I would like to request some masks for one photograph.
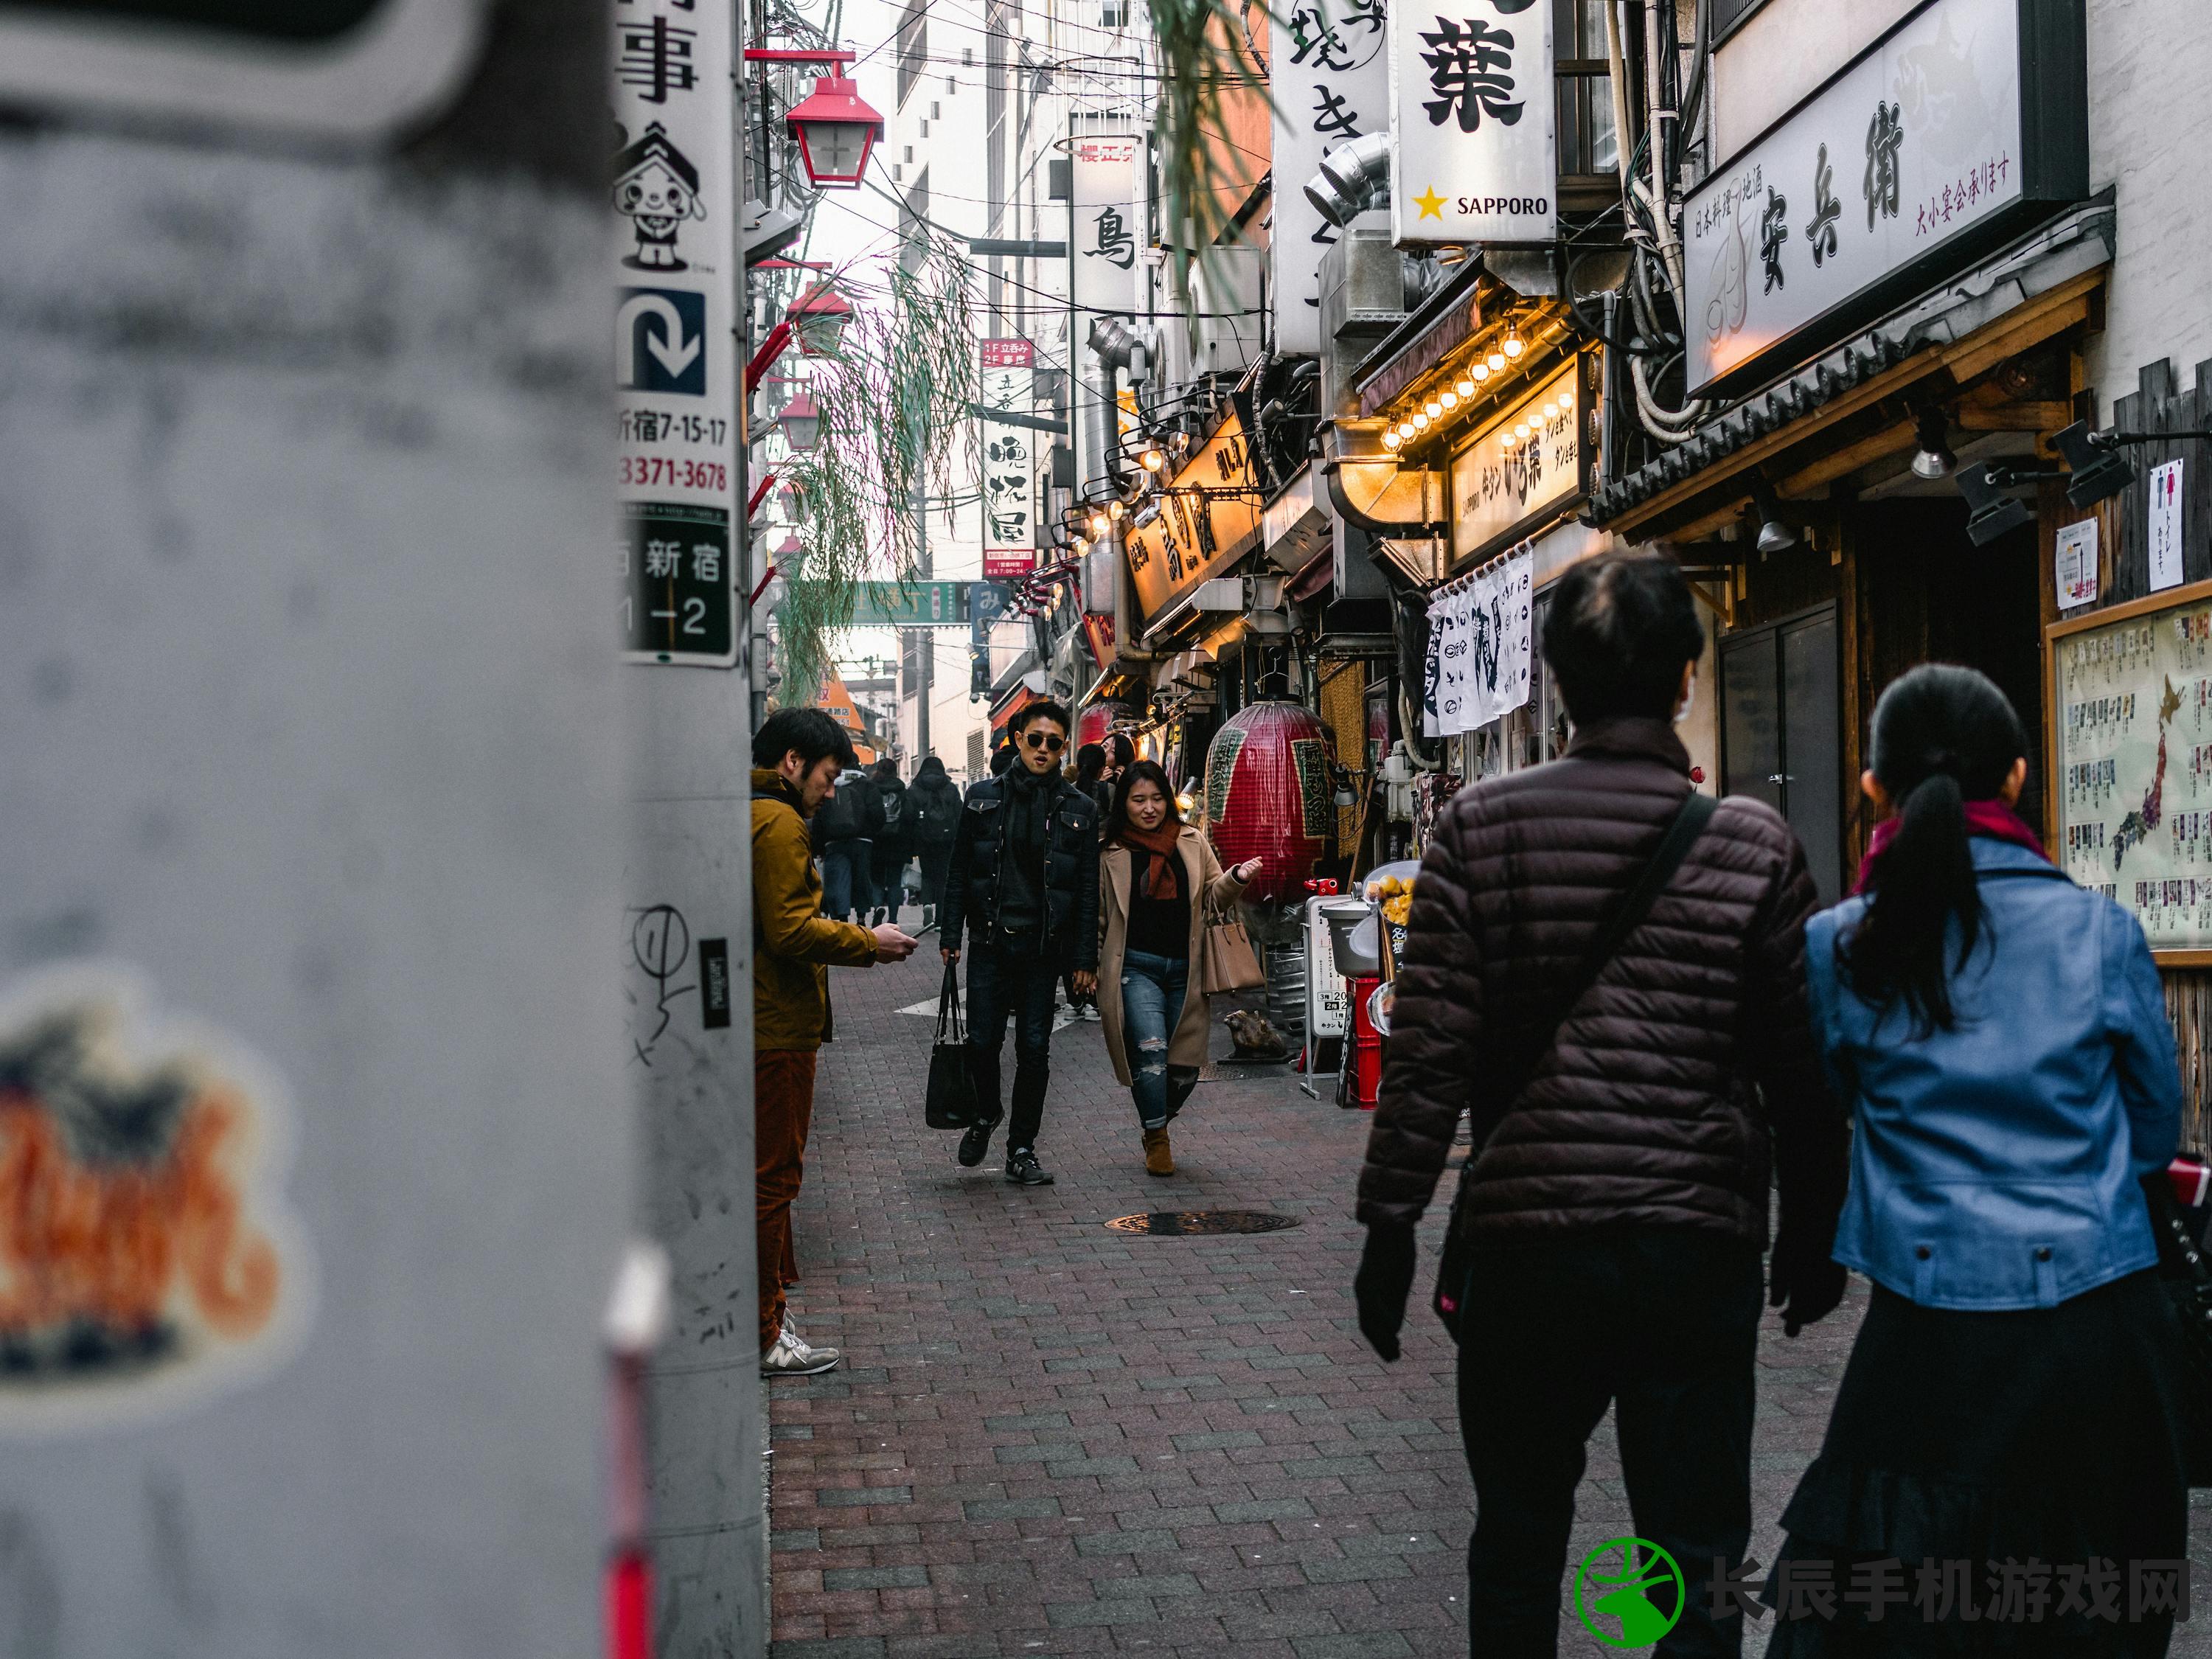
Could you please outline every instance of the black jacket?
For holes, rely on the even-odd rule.
[[[884,816],[882,799],[875,782],[864,773],[848,772],[839,780],[830,800],[816,811],[811,825],[812,846],[817,854],[831,844],[858,840],[871,840],[883,830]]]
[[[927,758],[908,788],[906,799],[905,826],[914,837],[915,843],[922,852],[949,851],[957,835],[962,806],[960,792],[934,757]]]
[[[1483,1244],[1613,1226],[1682,1226],[1765,1242],[1771,1163],[1779,1177],[1782,1218],[1808,1237],[1830,1238],[1846,1183],[1847,1118],[1828,1090],[1811,1024],[1804,974],[1805,921],[1817,901],[1797,840],[1776,812],[1745,797],[1724,800],[1642,924],[1632,932],[1513,1098],[1498,1091],[1527,1066],[1522,1047],[1690,790],[1687,756],[1664,720],[1609,720],[1579,727],[1565,758],[1465,788],[1440,812],[1415,889],[1380,1092],[1358,1194],[1361,1221],[1410,1224],[1419,1217],[1444,1169],[1462,1115],[1471,1116],[1474,1153],[1464,1225]]]
[[[1045,954],[1073,969],[1095,970],[1098,947],[1098,817],[1090,796],[1060,777],[1041,800],[1045,817]],[[977,943],[988,943],[998,914],[1000,858],[1006,781],[995,778],[971,787],[961,814],[939,915],[941,946],[956,951],[961,948],[963,925]]]

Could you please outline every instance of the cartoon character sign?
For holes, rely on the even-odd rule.
[[[296,1350],[312,1299],[312,1257],[282,1191],[291,1114],[265,1066],[226,1037],[196,1024],[155,1017],[143,988],[128,975],[76,969],[44,975],[0,994],[0,1437],[114,1425],[268,1373]]]
[[[699,176],[694,166],[671,141],[660,123],[653,122],[615,157],[612,196],[616,210],[632,220],[638,250],[621,262],[634,269],[667,272],[688,270],[688,263],[678,254],[677,245],[684,222],[708,217],[700,198]]]

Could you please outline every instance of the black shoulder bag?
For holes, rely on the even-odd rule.
[[[1516,1105],[1539,1066],[1552,1050],[1565,1024],[1632,932],[1641,923],[1713,815],[1718,803],[1692,788],[1669,824],[1654,853],[1603,923],[1556,1001],[1548,1021],[1529,1028],[1541,1036],[1520,1070],[1507,1098]],[[1462,1304],[1473,1263],[1465,1218],[1479,1148],[1470,1150],[1453,1204],[1433,1301],[1434,1310],[1456,1343],[1462,1334]]]
[[[976,1104],[960,1006],[956,963],[946,962],[926,1097],[925,1117],[927,1127],[940,1129],[965,1129],[975,1121]]]

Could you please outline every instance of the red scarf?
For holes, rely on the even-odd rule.
[[[1178,895],[1175,868],[1180,859],[1178,846],[1181,825],[1164,821],[1156,830],[1144,830],[1133,823],[1125,824],[1118,839],[1133,852],[1139,848],[1152,854],[1146,867],[1143,896],[1152,900],[1172,902]]]
[[[1969,834],[1984,836],[2021,846],[2047,860],[2048,854],[2033,830],[2007,803],[1995,798],[1966,801],[1963,805],[1966,826]],[[1867,892],[1878,860],[1899,831],[1900,818],[1893,815],[1875,826],[1852,891],[1856,895]]]

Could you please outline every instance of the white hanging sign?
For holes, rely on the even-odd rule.
[[[1142,224],[1136,208],[1138,169],[1144,141],[1136,134],[1080,134],[1073,140],[1071,283],[1079,331],[1088,330],[1085,312],[1134,314],[1139,309],[1139,252]]]
[[[1424,705],[1424,735],[1455,735],[1482,727],[1528,702],[1533,686],[1533,552],[1525,548],[1450,585],[1431,603],[1431,656]]]
[[[1271,250],[1276,264],[1272,292],[1278,353],[1316,356],[1323,349],[1319,324],[1318,267],[1326,248],[1335,242],[1340,232],[1322,216],[1304,192],[1328,150],[1387,125],[1389,119],[1388,39],[1382,0],[1295,0],[1287,19],[1270,25],[1268,38],[1275,189]]]
[[[735,585],[744,574],[734,473],[738,393],[732,338],[737,269],[733,142],[729,100],[735,65],[731,9],[675,0],[635,0],[614,9],[611,62],[617,148],[611,166],[611,202],[618,218],[614,302],[622,623],[627,656],[639,661],[728,667],[737,660]]]
[[[1391,10],[1389,21],[1391,125],[1391,191],[1394,236],[1401,243],[1543,243],[1556,235],[1557,142],[1553,0],[1407,0]]]
[[[2148,538],[2150,591],[2156,592],[2182,585],[2184,579],[2183,537],[2183,492],[2184,461],[2178,459],[2152,467],[2149,473]]]
[[[987,412],[982,422],[983,574],[987,578],[1021,575],[1034,567],[1036,541],[1034,518],[1036,433],[1032,428],[993,420]],[[984,410],[1029,413],[1033,406],[1035,344],[1028,339],[994,338],[978,341],[980,404]]]

